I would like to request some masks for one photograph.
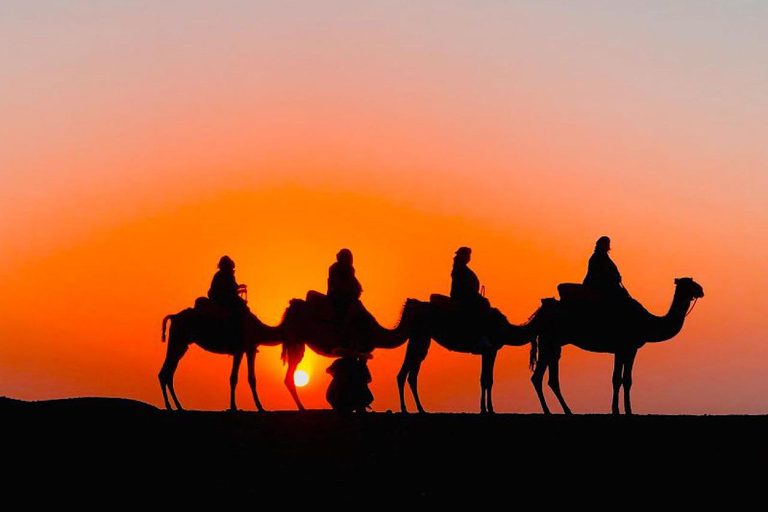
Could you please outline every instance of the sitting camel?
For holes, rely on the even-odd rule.
[[[173,410],[166,391],[169,391],[178,411],[183,409],[174,391],[173,378],[179,362],[193,343],[210,352],[233,356],[233,365],[230,377],[230,410],[236,411],[235,392],[238,379],[238,371],[244,354],[246,356],[248,371],[248,382],[258,411],[264,410],[257,395],[254,362],[257,346],[262,345],[272,346],[280,344],[283,336],[281,328],[269,326],[260,321],[253,313],[248,312],[242,334],[238,335],[231,320],[206,313],[208,309],[204,305],[208,298],[198,298],[195,308],[187,308],[176,314],[167,315],[163,320],[162,341],[166,340],[166,323],[171,322],[168,339],[166,358],[158,375],[166,408]]]
[[[632,414],[630,399],[633,363],[637,352],[644,344],[669,340],[680,332],[692,302],[704,296],[703,288],[690,278],[675,279],[676,290],[670,309],[664,317],[652,315],[636,301],[629,299],[618,306],[608,307],[592,301],[574,301],[550,299],[542,299],[542,306],[534,317],[538,333],[538,354],[532,381],[545,414],[550,414],[543,393],[543,380],[545,372],[549,368],[549,384],[566,414],[571,413],[561,393],[559,382],[559,364],[562,346],[571,344],[588,351],[614,354],[612,413],[619,414],[619,389],[624,386],[624,406],[626,414]],[[536,344],[532,348],[532,358],[535,358]]]
[[[397,377],[401,409],[403,413],[407,412],[404,396],[405,381],[407,380],[419,412],[425,413],[418,394],[418,375],[421,364],[426,357],[432,340],[450,351],[474,354],[482,356],[480,409],[482,413],[493,413],[492,393],[494,365],[498,351],[503,345],[522,346],[535,341],[535,328],[531,322],[521,325],[511,324],[499,310],[494,308],[490,310],[485,339],[481,337],[476,324],[465,319],[457,309],[456,304],[449,297],[433,294],[428,303],[410,299],[415,315],[412,321],[410,337],[407,347],[404,361]]]

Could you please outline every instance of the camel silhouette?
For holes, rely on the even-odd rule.
[[[493,413],[492,391],[494,366],[498,351],[502,346],[523,346],[534,341],[536,337],[536,331],[532,320],[522,325],[511,324],[498,309],[491,309],[490,328],[487,334],[488,342],[482,343],[474,325],[463,320],[460,314],[445,305],[450,303],[450,299],[444,296],[434,294],[428,303],[409,298],[414,314],[411,324],[411,330],[403,364],[397,376],[401,411],[407,413],[404,395],[405,383],[408,382],[417,408],[420,413],[425,412],[420,400],[418,390],[418,376],[421,365],[427,355],[432,340],[450,351],[480,355],[482,359],[481,375],[480,379],[481,389],[480,412],[485,413]]]
[[[236,411],[235,390],[237,385],[239,368],[244,354],[246,356],[248,372],[248,382],[258,411],[264,410],[257,394],[254,361],[258,345],[272,346],[280,344],[283,338],[281,327],[267,326],[252,313],[248,311],[242,336],[237,336],[228,322],[205,315],[193,308],[187,308],[178,313],[169,315],[163,319],[162,342],[166,340],[166,323],[171,322],[168,338],[166,357],[158,376],[163,394],[166,409],[173,410],[168,397],[168,390],[178,410],[184,410],[174,391],[173,379],[179,362],[193,343],[212,353],[229,355],[233,356],[233,364],[230,379],[230,411]]]
[[[632,300],[624,307],[607,309],[588,302],[572,302],[549,299],[542,300],[542,307],[533,315],[539,339],[531,347],[532,360],[536,359],[535,368],[531,379],[545,414],[550,414],[543,392],[543,380],[545,372],[549,369],[549,385],[560,403],[565,414],[572,414],[560,391],[559,376],[559,362],[563,345],[571,344],[587,351],[614,354],[612,413],[619,414],[619,391],[623,385],[625,414],[632,414],[630,395],[634,359],[639,348],[647,343],[660,342],[671,339],[680,332],[692,302],[704,296],[703,288],[689,277],[675,279],[676,288],[671,306],[666,315],[660,317],[651,314],[637,302]]]
[[[302,360],[307,346],[319,355],[327,357],[339,357],[340,351],[344,346],[342,339],[342,326],[338,320],[332,302],[322,293],[311,291],[307,294],[306,300],[296,299],[291,300],[283,316],[281,327],[284,336],[283,340],[282,361],[288,365],[285,378],[285,383],[299,410],[306,410],[298,395],[294,381],[294,376],[297,366]],[[394,329],[383,328],[369,312],[361,308],[362,313],[356,316],[349,326],[350,343],[361,353],[369,353],[378,348],[389,349],[402,346],[408,338],[415,302],[409,299],[404,306],[399,321]]]

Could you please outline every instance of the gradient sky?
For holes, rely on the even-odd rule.
[[[692,276],[706,292],[675,339],[641,349],[635,365],[634,408],[645,414],[765,414],[768,410],[768,323],[764,292],[768,285],[768,4],[759,0],[603,1],[325,1],[265,2],[215,1],[5,1],[0,4],[0,311],[0,395],[28,400],[80,396],[116,396],[163,404],[156,376],[166,349],[160,341],[161,319],[205,294],[219,257],[228,253],[237,263],[237,279],[249,285],[251,309],[267,323],[277,324],[290,299],[325,287],[327,270],[341,246],[352,249],[365,304],[383,325],[393,327],[406,298],[449,292],[452,254],[461,244],[473,247],[473,264],[492,303],[520,324],[563,282],[581,281],[596,238],[609,235],[628,290],[654,313],[666,313],[677,277]],[[433,346],[421,372],[421,397],[428,410],[472,412],[479,408],[479,358]],[[566,348],[561,365],[562,389],[575,413],[610,411],[612,356]],[[226,409],[230,359],[192,348],[179,367],[175,386],[186,408]],[[539,412],[526,363],[527,349],[507,347],[497,359],[494,399],[499,412]],[[264,348],[256,358],[261,400],[268,409],[292,409],[277,348]],[[375,410],[397,409],[396,375],[405,347],[376,354],[371,363]],[[307,407],[324,409],[329,360],[309,354],[303,366],[314,380],[300,391]],[[239,406],[253,409],[243,377]]]

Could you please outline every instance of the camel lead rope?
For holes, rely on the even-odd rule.
[[[685,316],[687,317],[693,310],[698,300],[698,298],[694,298],[694,299],[693,303],[688,311]]]

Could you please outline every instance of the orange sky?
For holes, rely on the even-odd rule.
[[[641,349],[635,368],[634,406],[637,413],[762,414],[768,407],[763,290],[768,286],[766,102],[766,8],[746,1],[721,10],[711,2],[683,2],[667,8],[552,2],[544,6],[423,3],[335,2],[333,11],[303,2],[281,7],[200,2],[177,9],[147,5],[95,7],[86,2],[11,2],[0,9],[1,64],[9,77],[0,84],[4,112],[0,125],[0,241],[0,394],[25,399],[77,396],[123,396],[162,405],[156,377],[166,349],[159,339],[162,316],[188,306],[206,291],[221,254],[236,260],[238,281],[248,283],[251,309],[266,322],[276,324],[289,300],[325,286],[327,270],[341,246],[352,249],[367,308],[386,326],[394,326],[405,299],[449,292],[452,254],[460,244],[473,247],[473,264],[490,298],[513,322],[522,323],[561,282],[582,280],[595,239],[607,233],[613,240],[613,256],[631,293],[657,315],[667,311],[675,277],[693,276],[707,292],[675,340]],[[476,411],[479,403],[479,357],[451,353],[434,345],[421,373],[422,401],[430,411]],[[611,357],[565,349],[561,379],[565,395],[575,412],[609,411]],[[230,360],[194,347],[181,363],[175,386],[187,408],[225,409]],[[505,348],[497,361],[495,403],[500,412],[538,412],[524,349]],[[292,409],[277,349],[266,348],[256,358],[261,400],[268,409]],[[397,409],[396,373],[404,355],[404,348],[376,353],[371,365],[375,410]],[[329,361],[310,354],[303,365],[314,379],[301,393],[308,407],[323,408]],[[245,384],[238,396],[241,407],[253,408]]]

